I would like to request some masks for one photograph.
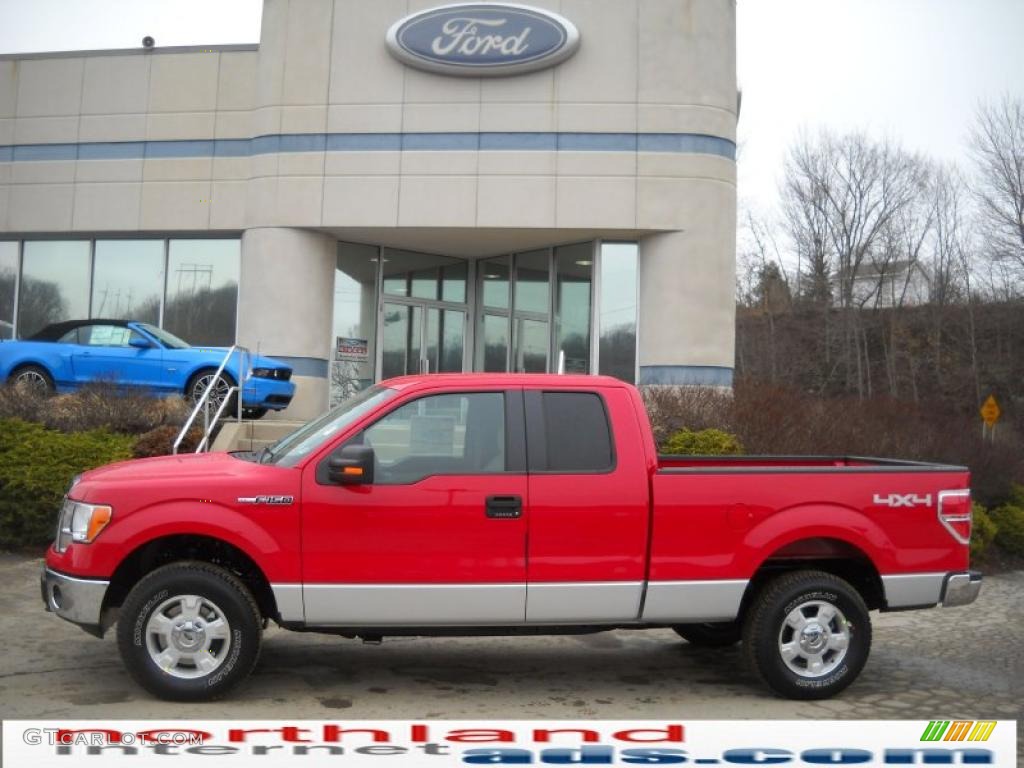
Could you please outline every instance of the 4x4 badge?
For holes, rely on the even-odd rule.
[[[876,505],[893,507],[894,508],[922,506],[930,507],[932,504],[932,495],[928,494],[923,496],[919,496],[915,494],[890,494],[884,497],[876,493],[873,497],[873,503]]]

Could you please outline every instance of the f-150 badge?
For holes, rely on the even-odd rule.
[[[294,497],[290,495],[260,495],[252,497],[238,497],[238,503],[247,504],[287,505],[291,505],[294,501]]]

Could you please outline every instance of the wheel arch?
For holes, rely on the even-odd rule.
[[[260,566],[243,550],[223,539],[204,534],[174,533],[152,539],[138,546],[120,562],[111,577],[109,586],[104,597],[103,612],[120,607],[133,586],[143,577],[159,567],[181,561],[200,561],[221,567],[237,576],[250,590],[264,619],[279,619],[279,612],[274,594],[269,581]]]
[[[53,366],[42,360],[37,358],[23,358],[11,364],[7,378],[7,381],[11,379],[21,370],[30,367],[36,367],[42,369],[49,377],[55,385],[57,382],[57,377],[55,376]]]
[[[869,610],[885,608],[885,594],[879,571],[865,550],[856,544],[839,537],[824,535],[800,538],[780,546],[764,558],[752,576],[741,600],[738,618],[742,621],[753,599],[769,581],[781,574],[801,570],[817,570],[832,574],[850,583],[861,596]]]
[[[205,373],[215,373],[219,367],[219,362],[202,361],[196,364],[189,369],[184,378],[183,392],[187,396],[196,378]],[[226,377],[232,386],[237,386],[237,377],[228,365],[222,372],[221,375]]]

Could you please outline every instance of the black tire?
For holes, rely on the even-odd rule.
[[[246,419],[257,420],[263,418],[268,412],[268,408],[252,407],[243,407],[242,416]]]
[[[48,370],[38,365],[28,364],[17,368],[9,374],[8,382],[15,387],[26,387],[33,393],[45,396],[49,396],[55,392],[55,383]]]
[[[193,407],[198,403],[208,382],[216,373],[216,369],[204,369],[193,374],[186,385],[184,395],[187,402]],[[211,417],[216,411],[220,404],[223,395],[218,399],[218,390],[222,390],[226,394],[227,390],[236,385],[235,379],[226,372],[222,372],[218,378],[218,383],[208,399]],[[224,411],[224,416],[231,416],[237,412],[237,392],[230,396],[230,400]]]
[[[754,598],[743,625],[743,650],[748,665],[772,690],[786,698],[801,700],[825,699],[839,693],[857,678],[868,658],[872,633],[869,612],[860,594],[847,582],[829,573],[807,570],[783,574],[767,583]],[[802,619],[807,627],[799,634],[793,629]],[[784,649],[795,656],[788,662],[783,657]],[[845,641],[845,651],[832,647]],[[812,664],[820,664],[820,672],[813,671]],[[794,620],[794,616],[799,608],[800,616]]]
[[[731,646],[741,641],[742,635],[742,629],[739,622],[722,622],[718,623],[686,624],[673,626],[673,630],[690,644],[699,647],[718,648]]]
[[[121,607],[117,630],[119,651],[130,674],[145,689],[159,698],[175,701],[205,701],[221,696],[249,675],[259,656],[262,628],[259,609],[250,592],[240,580],[228,571],[204,562],[185,561],[161,567],[144,577],[131,591]],[[184,609],[189,603],[198,605],[196,626],[181,629],[188,621],[184,611],[173,614],[176,599]],[[161,649],[166,654],[181,654],[181,660],[165,667],[159,665],[156,657]],[[169,635],[162,635],[157,627],[167,626],[154,616],[158,613],[175,628],[170,634],[175,639],[163,644]],[[216,624],[227,639],[210,641],[202,632]],[[208,654],[216,666],[204,673],[198,664],[190,663],[188,656],[205,661]],[[183,652],[179,642],[190,644]],[[227,625],[217,625],[219,619]]]

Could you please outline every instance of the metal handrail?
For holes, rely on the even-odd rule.
[[[193,409],[172,446],[172,454],[177,455],[180,446],[200,411],[206,406],[213,388],[218,382],[231,357],[236,351],[240,353],[239,383],[229,389],[225,398],[218,408],[211,422],[208,407],[204,412],[204,433],[194,453],[200,453],[208,444],[210,435],[218,422],[226,406],[234,392],[238,392],[237,407],[237,417],[240,424],[242,416],[245,383],[250,377],[249,366],[251,354],[247,348],[237,344],[230,347],[211,380]]]

